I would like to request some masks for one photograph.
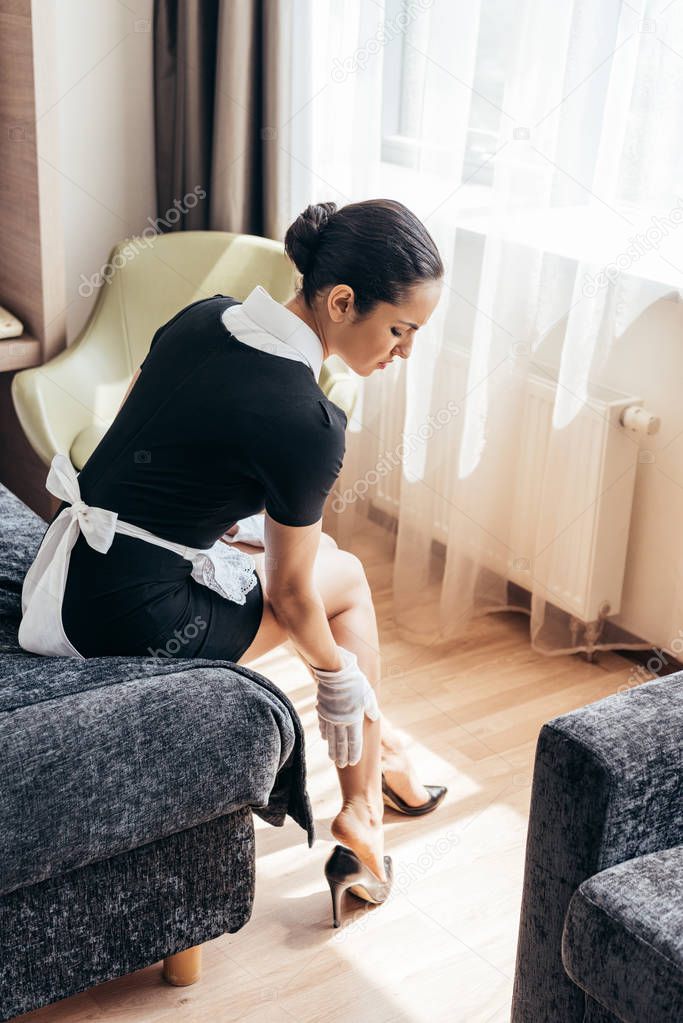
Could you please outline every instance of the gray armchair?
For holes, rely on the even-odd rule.
[[[540,732],[536,749],[511,1023],[680,1023],[683,1019],[683,672],[635,687],[549,721]]]
[[[22,581],[47,525],[0,484],[0,893],[0,1021],[165,959],[163,978],[181,985],[198,979],[200,943],[246,926],[252,912],[255,872],[253,812],[278,827],[290,816],[305,830],[309,847],[314,842],[314,826],[307,792],[302,725],[288,697],[263,675],[229,661],[151,657],[48,658],[24,652],[17,643]]]

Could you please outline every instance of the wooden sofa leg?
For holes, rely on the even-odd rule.
[[[163,968],[163,979],[174,986],[187,986],[193,984],[199,980],[201,974],[202,946],[197,945],[165,958]]]

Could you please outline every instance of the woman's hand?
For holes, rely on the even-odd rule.
[[[363,727],[365,714],[372,720],[377,720],[380,713],[374,689],[358,665],[356,654],[338,645],[343,667],[337,672],[322,671],[310,666],[318,685],[316,706],[321,736],[328,741],[328,755],[338,767],[352,766],[358,763],[361,757],[363,745]]]

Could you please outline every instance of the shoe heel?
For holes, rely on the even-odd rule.
[[[335,928],[340,926],[340,912],[342,895],[347,888],[360,899],[377,904],[386,900],[392,885],[393,877],[393,864],[390,856],[385,854],[384,863],[387,881],[381,882],[363,865],[354,852],[341,844],[337,844],[325,864],[325,875],[330,888],[333,906],[333,924]]]
[[[340,926],[341,908],[341,902],[342,896],[347,886],[343,882],[328,878],[328,883],[330,887],[333,909],[333,926],[336,928]]]
[[[344,891],[359,879],[359,871],[360,863],[351,849],[340,844],[336,844],[325,864],[325,876],[330,888],[333,908],[333,926],[337,929],[341,924],[341,902]]]

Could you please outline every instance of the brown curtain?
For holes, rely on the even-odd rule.
[[[288,61],[283,54],[283,44],[288,38],[289,0],[156,0],[154,12],[154,77],[157,213],[160,231],[210,229],[256,234],[276,238],[281,232],[279,194],[283,194],[283,177],[288,167],[285,152],[281,147],[278,128],[285,121],[289,97]],[[190,192],[202,197],[193,206],[182,201]],[[167,212],[180,208],[181,216]]]

